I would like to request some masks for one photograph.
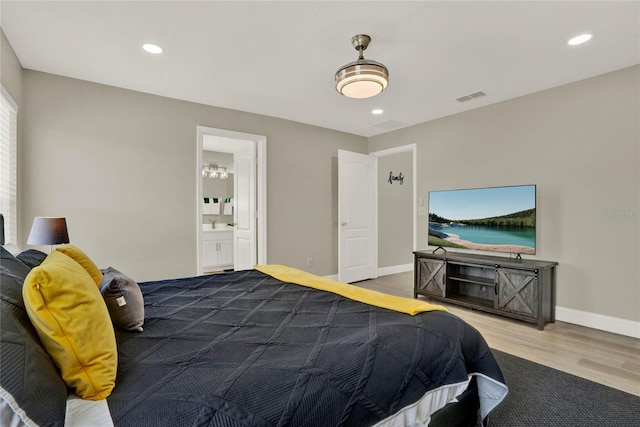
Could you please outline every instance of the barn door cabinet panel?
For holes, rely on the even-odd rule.
[[[420,270],[420,282],[416,284],[416,289],[414,289],[414,299],[419,294],[445,297],[445,281],[446,261],[434,260],[426,258],[416,258],[416,270]]]
[[[511,269],[498,268],[496,271],[496,284],[498,291],[498,295],[497,308],[504,311],[515,313],[537,319],[538,315],[538,289],[539,285],[536,271],[530,271],[515,270]]]
[[[545,323],[555,322],[555,274],[556,262],[448,252],[435,254],[427,251],[416,251],[414,255],[414,297],[421,295],[434,299],[534,323],[543,331]]]

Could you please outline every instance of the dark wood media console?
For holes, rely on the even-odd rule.
[[[438,300],[538,324],[538,330],[543,330],[546,323],[555,322],[555,295],[556,291],[555,272],[557,262],[449,252],[435,254],[430,251],[415,251],[414,256],[414,299],[421,295]]]

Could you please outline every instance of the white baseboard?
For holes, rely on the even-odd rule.
[[[409,263],[411,264],[397,265],[395,266],[378,268],[377,273],[378,277],[387,275],[400,273],[404,272],[413,271],[414,263]],[[333,275],[328,275],[323,277],[338,281],[338,273]]]
[[[399,265],[387,267],[378,268],[378,276],[383,276],[411,271],[413,271],[414,265],[413,263],[408,263],[410,264]]]
[[[587,312],[564,307],[556,306],[556,320],[575,324],[614,333],[632,337],[640,339],[640,322],[603,315],[595,313]]]

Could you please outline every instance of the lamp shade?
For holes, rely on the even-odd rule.
[[[52,245],[65,243],[69,243],[68,231],[67,230],[66,219],[63,217],[35,217],[32,226],[28,239],[27,244],[40,245]]]

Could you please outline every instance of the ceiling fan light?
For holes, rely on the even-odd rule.
[[[348,97],[361,99],[371,97],[380,93],[386,89],[388,85],[388,70],[384,66],[373,63],[357,64],[353,65],[349,64],[338,71],[335,76],[336,82],[336,90],[341,94]]]
[[[359,56],[357,60],[347,64],[342,67],[336,72],[335,77],[336,90],[341,94],[348,97],[360,99],[374,96],[380,93],[386,89],[389,83],[389,73],[387,68],[382,64],[372,60],[368,60],[363,57],[363,52],[367,47],[372,38],[363,34],[353,36],[352,41],[353,46],[359,52]]]

